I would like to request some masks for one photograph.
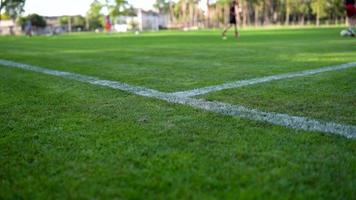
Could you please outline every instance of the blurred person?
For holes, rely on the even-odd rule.
[[[347,10],[347,15],[349,26],[348,31],[352,37],[355,37],[356,34],[354,28],[355,30],[356,18],[356,1],[354,0],[344,0],[345,4],[346,12]]]
[[[105,23],[105,28],[107,32],[111,32],[112,25],[110,20],[110,16],[106,16]]]
[[[239,34],[237,25],[238,19],[237,19],[239,12],[238,7],[239,5],[237,0],[233,0],[230,4],[230,7],[229,12],[230,10],[229,17],[229,23],[225,29],[224,30],[222,34],[222,36],[224,40],[227,39],[226,36],[227,31],[233,26],[234,26],[235,32],[235,36],[237,40],[239,38]]]
[[[27,20],[27,21],[25,25],[25,32],[26,36],[31,37],[32,37],[32,24],[31,20]]]

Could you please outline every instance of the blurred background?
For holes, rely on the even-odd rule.
[[[58,34],[68,32],[80,32],[84,31],[99,32],[129,32],[154,31],[170,29],[191,30],[221,28],[229,21],[229,8],[230,0],[74,0],[1,0],[0,9],[0,35],[20,35],[24,32],[26,24],[31,21],[33,35],[48,34]],[[265,27],[288,26],[334,26],[343,25],[346,23],[344,7],[342,0],[239,0],[240,6],[239,27]]]

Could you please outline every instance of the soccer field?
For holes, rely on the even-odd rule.
[[[0,37],[0,199],[239,199],[356,199],[356,39],[339,37],[339,29],[333,28],[302,29],[243,30],[239,41],[234,40],[231,33],[229,40],[221,40],[219,31],[143,33],[139,35],[125,34],[77,34],[48,37]]]

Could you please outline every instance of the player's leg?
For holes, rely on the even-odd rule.
[[[223,39],[226,39],[226,35],[227,31],[231,28],[231,24],[228,24],[224,30],[222,34]]]
[[[234,24],[235,32],[235,38],[238,39],[239,38],[239,34],[237,24]]]

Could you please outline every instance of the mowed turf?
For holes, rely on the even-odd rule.
[[[269,112],[285,113],[291,115],[308,117],[325,121],[356,125],[356,68],[351,69],[322,73],[316,75],[277,81],[234,89],[230,89],[217,92],[210,93],[206,95],[202,95],[201,98],[211,101],[220,101],[234,104],[243,105],[247,107],[254,108]]]
[[[186,106],[170,104],[162,101],[133,95],[128,93],[46,75],[0,66],[0,199],[222,199],[354,199],[356,195],[354,188],[356,184],[356,142],[342,137],[295,130],[207,112]],[[65,70],[167,91],[174,91],[279,73],[319,67],[355,61],[355,40],[338,37],[338,29],[315,29],[287,30],[244,31],[240,42],[220,40],[217,32],[180,33],[176,32],[150,33],[139,36],[86,34],[49,37],[20,38],[0,37],[0,58],[56,69]],[[267,110],[296,114],[354,124],[355,96],[354,68],[344,71],[332,72],[303,78],[280,81],[209,94],[203,98],[248,105]],[[328,108],[324,101],[334,101],[340,110],[322,111],[288,107],[288,103],[319,105],[318,98],[323,109]],[[243,101],[238,97],[240,91],[245,97]],[[341,113],[341,118],[328,116]]]
[[[205,31],[201,32],[179,32],[147,33],[137,36],[126,34],[101,35],[93,34],[70,36],[40,37],[28,38],[0,38],[0,50],[1,58],[19,61],[50,68],[90,75],[98,76],[104,79],[123,81],[132,84],[169,92],[191,89],[210,85],[221,84],[226,82],[294,71],[317,68],[325,66],[355,61],[356,41],[351,39],[341,38],[339,34],[340,29],[280,29],[282,30],[243,31],[239,42],[233,39],[232,33],[227,41],[221,41],[220,32]]]

